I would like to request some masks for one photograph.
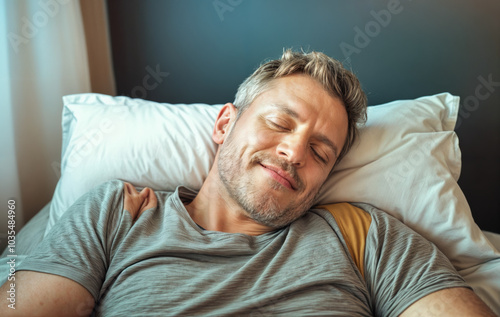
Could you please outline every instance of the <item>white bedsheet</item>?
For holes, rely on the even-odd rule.
[[[495,259],[467,269],[459,271],[469,285],[474,288],[474,291],[494,310],[496,314],[500,316],[500,258]],[[486,236],[497,250],[500,250],[500,234],[483,231]]]

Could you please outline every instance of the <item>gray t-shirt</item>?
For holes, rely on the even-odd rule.
[[[433,245],[393,218],[367,205],[359,205],[371,215],[372,219],[366,242],[365,261],[365,278],[361,275],[350,256],[339,229],[332,215],[327,210],[312,210],[286,228],[257,236],[203,230],[192,220],[184,207],[181,199],[192,200],[196,193],[180,187],[174,193],[156,192],[159,206],[146,211],[134,222],[128,211],[123,210],[123,182],[111,181],[100,186],[77,201],[56,224],[35,253],[24,260],[17,270],[29,270],[60,275],[81,283],[96,299],[95,314],[109,316],[172,316],[219,316],[223,315],[248,316],[284,315],[289,316],[321,315],[338,316],[397,316],[416,300],[432,292],[449,287],[468,287],[443,254]]]

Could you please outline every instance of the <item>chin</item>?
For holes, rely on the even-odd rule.
[[[288,225],[305,214],[312,204],[307,203],[307,205],[303,203],[290,202],[290,200],[285,197],[280,197],[279,199],[275,197],[267,191],[267,194],[262,195],[262,194],[251,197],[247,196],[247,199],[243,200],[241,205],[251,219],[263,225],[273,228],[280,228]],[[280,202],[283,200],[287,200],[284,202]]]

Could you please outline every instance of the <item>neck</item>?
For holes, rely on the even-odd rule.
[[[232,199],[218,176],[217,168],[213,167],[198,194],[192,202],[186,205],[186,209],[191,217],[198,225],[207,230],[232,233],[241,233],[254,236],[273,231],[275,229],[259,223],[250,218],[237,202]]]

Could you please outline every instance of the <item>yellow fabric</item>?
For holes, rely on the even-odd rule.
[[[346,243],[350,254],[363,277],[364,277],[364,257],[366,238],[371,222],[371,216],[363,210],[348,203],[338,203],[326,205],[316,206],[318,208],[328,210],[333,216],[338,225]]]

